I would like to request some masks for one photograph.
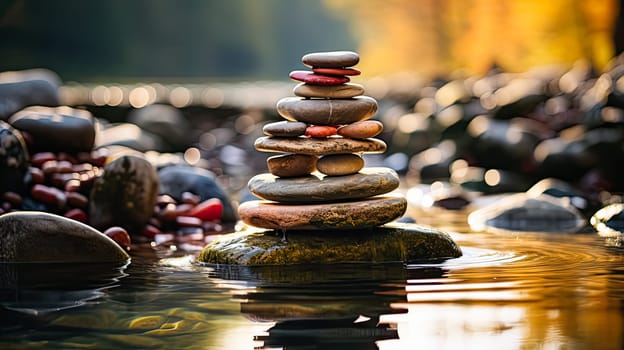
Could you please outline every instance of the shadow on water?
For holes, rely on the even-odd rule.
[[[248,319],[258,322],[275,322],[263,334],[254,336],[254,340],[263,343],[262,349],[277,348],[300,349],[377,349],[376,341],[399,338],[396,328],[379,322],[381,315],[400,312],[391,308],[392,304],[405,300],[405,284],[407,280],[432,279],[443,279],[446,271],[440,267],[407,268],[402,264],[345,264],[343,265],[313,265],[245,267],[241,266],[215,266],[214,277],[227,280],[242,280],[251,282],[255,287],[235,296],[240,303],[241,313]]]

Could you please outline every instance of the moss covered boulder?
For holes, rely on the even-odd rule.
[[[199,255],[198,260],[205,263],[243,265],[330,264],[339,263],[368,262],[399,262],[408,263],[436,259],[456,258],[462,255],[461,250],[447,233],[430,228],[411,224],[388,224],[380,227],[350,230],[320,230],[290,231],[283,233],[273,230],[248,229],[222,236],[208,244]]]
[[[80,222],[57,215],[43,212],[20,211],[0,215],[0,262],[26,262],[30,263],[39,262],[70,262],[75,263],[108,262],[125,263],[131,258],[120,246],[107,236],[93,228]]]

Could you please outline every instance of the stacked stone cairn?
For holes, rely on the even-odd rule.
[[[364,95],[364,88],[361,84],[350,83],[350,76],[360,75],[360,71],[354,67],[359,61],[359,54],[349,51],[307,53],[301,59],[312,71],[295,70],[290,73],[290,79],[301,82],[292,90],[296,96],[283,98],[277,104],[277,113],[286,120],[267,124],[262,129],[266,136],[256,139],[255,149],[259,151],[281,153],[267,159],[269,173],[259,174],[251,179],[248,184],[250,191],[262,199],[242,203],[239,208],[239,216],[246,224],[260,228],[284,230],[319,229],[354,229],[380,226],[401,217],[406,210],[407,202],[403,196],[388,194],[399,187],[399,177],[392,169],[380,167],[364,167],[363,153],[383,153],[387,146],[382,140],[374,138],[384,130],[381,122],[371,119],[377,112],[377,100]]]

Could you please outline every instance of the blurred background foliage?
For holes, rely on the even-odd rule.
[[[65,80],[104,81],[112,79],[157,78],[282,79],[290,69],[301,69],[300,57],[307,52],[338,49],[357,50],[363,58],[359,66],[369,76],[404,71],[418,72],[426,76],[447,75],[458,70],[471,74],[483,74],[495,65],[510,71],[519,71],[545,64],[571,64],[580,59],[588,59],[597,70],[602,70],[619,50],[616,26],[620,3],[616,0],[338,0],[192,0],[178,1],[122,0],[92,1],[0,0],[0,71],[41,67],[53,69]]]

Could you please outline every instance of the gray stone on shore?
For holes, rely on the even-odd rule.
[[[339,177],[325,176],[317,172],[309,176],[293,178],[279,178],[267,173],[256,175],[248,183],[249,190],[258,197],[268,200],[286,203],[305,203],[337,201],[351,199],[360,199],[387,193],[399,187],[399,178],[396,172],[388,168],[379,167],[362,168],[359,173]]]
[[[27,262],[31,263],[68,262],[82,263],[101,262],[126,262],[130,257],[120,246],[107,236],[93,228],[80,222],[57,215],[43,212],[21,211],[0,215],[0,262]]]
[[[389,224],[384,226],[365,229],[345,230],[288,231],[284,234],[279,232],[249,229],[221,236],[207,245],[202,251],[197,259],[201,262],[215,264],[248,265],[334,264],[359,262],[378,263],[400,262],[407,263],[454,258],[462,256],[461,250],[448,234],[442,231],[412,224]]]

